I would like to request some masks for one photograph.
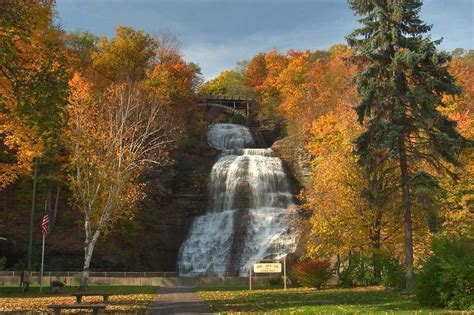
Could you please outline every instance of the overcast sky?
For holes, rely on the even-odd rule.
[[[356,18],[348,8],[345,0],[57,0],[57,8],[60,24],[67,30],[86,30],[98,35],[113,36],[115,25],[126,25],[152,34],[161,30],[167,30],[179,38],[185,59],[199,64],[206,79],[214,77],[221,71],[233,68],[238,61],[249,59],[257,53],[275,49],[284,52],[290,49],[324,49],[333,44],[344,42],[344,37],[357,25]],[[431,34],[434,39],[444,37],[441,49],[450,50],[459,47],[467,49],[474,49],[474,0],[425,0],[422,10],[422,19],[429,24],[434,24]]]

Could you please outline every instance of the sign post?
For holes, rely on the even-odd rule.
[[[251,292],[252,288],[252,273],[253,265],[254,264],[250,263],[249,272],[249,289]]]
[[[251,260],[249,264],[249,290],[252,290],[252,273],[258,274],[261,273],[283,273],[283,279],[284,289],[287,290],[287,284],[286,261],[286,255],[283,260],[283,265],[281,260],[275,260],[264,262],[266,261],[260,261],[255,263]]]

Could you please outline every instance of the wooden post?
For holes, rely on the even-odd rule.
[[[252,264],[253,266],[252,262],[250,262],[249,275],[249,289],[251,292],[252,288]]]
[[[284,256],[283,265],[283,276],[284,286],[284,290],[288,289],[287,288],[287,281],[286,264],[286,255]]]

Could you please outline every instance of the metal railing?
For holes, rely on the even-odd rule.
[[[177,277],[180,275],[176,272],[90,272],[89,275],[91,277],[123,277],[138,278],[161,277]],[[51,271],[49,272],[44,272],[44,277],[73,277],[76,275],[81,273],[81,271]],[[5,276],[21,276],[22,271],[0,271],[0,277]],[[39,276],[41,272],[32,272],[31,275],[32,277]]]

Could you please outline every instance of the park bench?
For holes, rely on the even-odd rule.
[[[77,292],[70,295],[77,297],[76,298],[76,300],[79,305],[82,301],[82,297],[85,296],[102,296],[103,298],[103,302],[104,304],[108,304],[108,299],[112,294],[107,293],[103,293],[85,292]]]
[[[105,304],[61,304],[63,305],[57,304],[52,304],[54,305],[49,305],[48,308],[53,309],[55,315],[60,315],[62,309],[74,309],[93,310],[92,314],[97,315],[99,311],[99,310],[107,308]]]

